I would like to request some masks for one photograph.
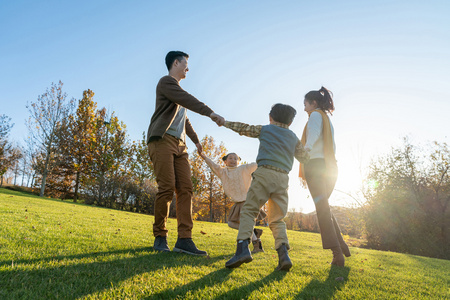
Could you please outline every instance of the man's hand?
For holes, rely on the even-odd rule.
[[[196,143],[198,144],[195,144],[197,148],[197,150],[200,156],[202,156],[202,145],[200,143]]]
[[[224,125],[225,123],[225,119],[221,116],[213,112],[213,113],[210,114],[210,117],[219,127]]]

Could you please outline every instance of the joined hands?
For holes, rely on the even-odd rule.
[[[219,127],[224,125],[225,123],[225,119],[221,116],[213,112],[213,113],[210,114],[210,117]]]

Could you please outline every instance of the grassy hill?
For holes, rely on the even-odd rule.
[[[0,299],[235,299],[449,299],[450,261],[366,249],[352,248],[352,257],[347,259],[345,268],[330,267],[331,251],[322,250],[319,234],[288,231],[292,249],[290,255],[294,265],[290,272],[276,272],[277,255],[273,247],[273,240],[269,228],[264,228],[262,239],[266,252],[255,254],[253,262],[230,271],[224,267],[225,262],[234,254],[237,231],[228,228],[226,224],[195,222],[193,236],[199,248],[208,251],[209,257],[196,257],[175,253],[158,253],[153,251],[152,216],[94,207],[42,198],[0,188]],[[176,240],[176,220],[170,219],[168,224],[170,230],[169,247],[173,247]]]

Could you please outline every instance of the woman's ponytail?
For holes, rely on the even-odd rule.
[[[323,96],[324,97],[323,106],[322,110],[329,112],[331,115],[334,110],[335,110],[334,105],[333,99],[332,98],[332,94],[329,90],[322,86],[320,90],[319,91]]]
[[[331,91],[322,86],[319,91],[312,91],[308,92],[305,96],[305,99],[309,102],[316,101],[318,107],[322,110],[331,114],[335,109]]]

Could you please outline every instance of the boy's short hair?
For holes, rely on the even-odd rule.
[[[274,121],[288,125],[290,125],[292,122],[296,114],[296,111],[292,106],[284,104],[278,103],[274,105],[273,105],[269,114],[272,118]]]
[[[170,71],[174,61],[176,60],[181,61],[184,56],[187,60],[189,57],[189,55],[188,54],[181,51],[171,51],[169,52],[168,52],[165,58],[165,62],[168,70]]]

